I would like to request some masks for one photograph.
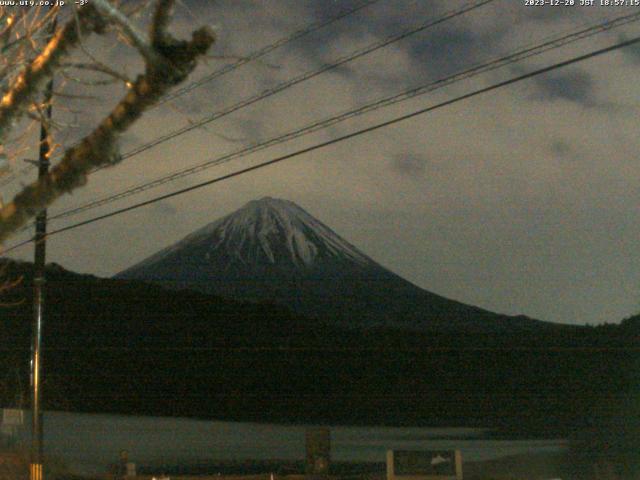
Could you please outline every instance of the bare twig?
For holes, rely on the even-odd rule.
[[[136,2],[132,5],[130,3],[125,6],[121,6],[121,9],[126,17],[130,19],[138,15],[138,14],[147,10],[152,2],[149,0],[143,0],[145,1]]]
[[[131,85],[132,80],[125,75],[109,67],[98,61],[95,61],[95,63],[73,63],[60,65],[65,68],[72,68],[82,70],[87,70],[96,72],[108,75],[115,79],[123,82],[127,85]]]
[[[65,93],[57,90],[52,93],[53,96],[58,97],[70,99],[94,100],[99,100],[99,97],[93,95],[75,94],[71,94]]]
[[[94,64],[76,64],[78,68],[92,69],[112,76],[117,79],[124,81],[125,85],[130,85],[131,81],[127,76],[116,71],[99,60],[86,48],[79,23],[80,21],[78,15],[77,8],[73,8],[73,12],[80,38],[79,46],[82,51]],[[110,82],[97,81],[92,83],[86,83],[80,80],[75,79],[76,82],[92,86],[109,84]]]
[[[65,79],[78,84],[90,87],[95,87],[109,85],[116,83],[117,80],[111,78],[103,80],[89,80],[80,78],[69,74],[68,70],[61,70],[60,73]]]
[[[184,81],[196,66],[196,60],[207,53],[215,38],[213,32],[208,28],[202,28],[194,32],[190,41],[178,41],[163,30],[167,27],[168,18],[164,12],[157,12],[172,5],[172,0],[159,0],[151,32],[158,43],[154,43],[154,56],[143,55],[147,62],[145,72],[137,78],[124,97],[104,120],[87,136],[78,144],[66,151],[61,161],[47,174],[23,189],[15,198],[0,211],[0,243],[22,226],[39,211],[52,203],[63,194],[71,192],[86,183],[88,174],[97,167],[113,165],[119,163],[122,159],[118,150],[118,137],[139,119],[143,112],[152,106],[174,86]],[[74,33],[74,41],[77,43],[78,35]],[[100,0],[93,0],[92,6]],[[73,33],[76,28],[69,28]],[[58,57],[56,65],[60,62]]]
[[[68,22],[62,29],[58,30],[46,47],[16,78],[0,102],[0,143],[8,132],[25,113],[25,108],[29,103],[31,98],[38,92],[51,77],[54,70],[68,53],[70,49],[77,45],[79,38],[74,22]],[[103,31],[105,23],[102,18],[90,4],[82,8],[80,14],[82,18],[81,28],[87,32],[94,31]]]
[[[119,26],[122,31],[135,48],[139,51],[148,63],[157,63],[163,60],[158,54],[131,22],[117,9],[106,0],[92,0],[92,5],[105,17],[112,22]]]

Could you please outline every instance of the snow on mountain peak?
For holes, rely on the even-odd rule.
[[[269,197],[264,197],[249,202],[238,210],[192,233],[176,244],[159,252],[135,267],[140,267],[154,263],[171,255],[176,252],[188,250],[197,246],[207,248],[203,261],[222,253],[243,264],[262,262],[274,264],[289,262],[300,268],[311,267],[320,258],[340,258],[362,265],[371,265],[376,263],[292,201]]]
[[[364,264],[373,262],[366,256],[300,207],[291,201],[269,197],[265,197],[250,202],[238,211],[203,229],[206,234],[217,232],[218,244],[236,247],[239,256],[246,256],[246,247],[250,246],[260,254],[264,255],[271,264],[283,259],[278,257],[278,252],[282,253],[283,246],[290,260],[299,267],[310,267],[319,256],[326,255],[337,257],[345,257],[357,263]]]

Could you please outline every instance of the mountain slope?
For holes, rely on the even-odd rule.
[[[458,329],[463,326],[467,331],[525,330],[543,327],[545,323],[522,317],[509,317],[460,303],[421,289],[381,266],[293,202],[268,197],[250,202],[237,211],[210,224],[119,274],[117,278],[151,281],[175,289],[190,289],[247,301],[270,301],[284,305],[296,312],[330,322],[353,327],[382,325],[421,329]]]
[[[50,266],[47,270],[43,355],[46,360],[43,379],[45,409],[156,415],[179,415],[224,419],[329,424],[479,426],[526,434],[556,435],[591,408],[610,398],[637,398],[638,325],[632,321],[600,328],[558,326],[554,329],[525,335],[473,335],[407,331],[376,327],[365,330],[347,329],[310,321],[275,305],[241,303],[191,291],[174,291],[144,282],[102,279]],[[7,279],[25,278],[18,286],[3,294],[0,310],[0,407],[15,406],[15,398],[28,398],[33,264],[0,260]],[[606,401],[605,415],[621,415],[615,421],[626,422],[624,410],[614,412]]]

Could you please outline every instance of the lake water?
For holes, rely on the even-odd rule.
[[[46,454],[63,460],[74,472],[88,474],[105,473],[110,465],[117,462],[120,450],[127,450],[131,461],[139,465],[187,463],[195,461],[246,460],[303,460],[305,456],[305,426],[293,426],[171,418],[46,412],[44,416],[44,441]],[[336,427],[331,427],[331,453],[333,461],[384,462],[387,449],[432,449],[436,450],[461,449],[464,461],[484,460],[517,454],[561,451],[565,445],[562,440],[498,440],[486,438],[486,431],[476,429],[448,428]],[[28,443],[29,418],[25,418],[25,426],[18,441]]]

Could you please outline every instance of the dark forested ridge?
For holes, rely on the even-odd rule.
[[[297,316],[276,305],[241,303],[190,291],[177,292],[135,281],[104,279],[69,272],[52,264],[48,269],[44,336],[45,408],[61,410],[192,416],[221,419],[356,424],[486,426],[513,433],[563,436],[575,425],[589,420],[593,415],[624,420],[625,410],[617,407],[637,393],[640,371],[638,344],[640,317],[629,318],[621,324],[596,327],[558,326],[520,335],[494,335],[440,329],[418,333],[385,328],[345,329]],[[4,296],[5,304],[22,300],[22,304],[0,308],[0,393],[2,405],[13,405],[28,386],[31,297],[31,264],[10,262],[7,274],[10,279],[24,274],[24,282]]]

